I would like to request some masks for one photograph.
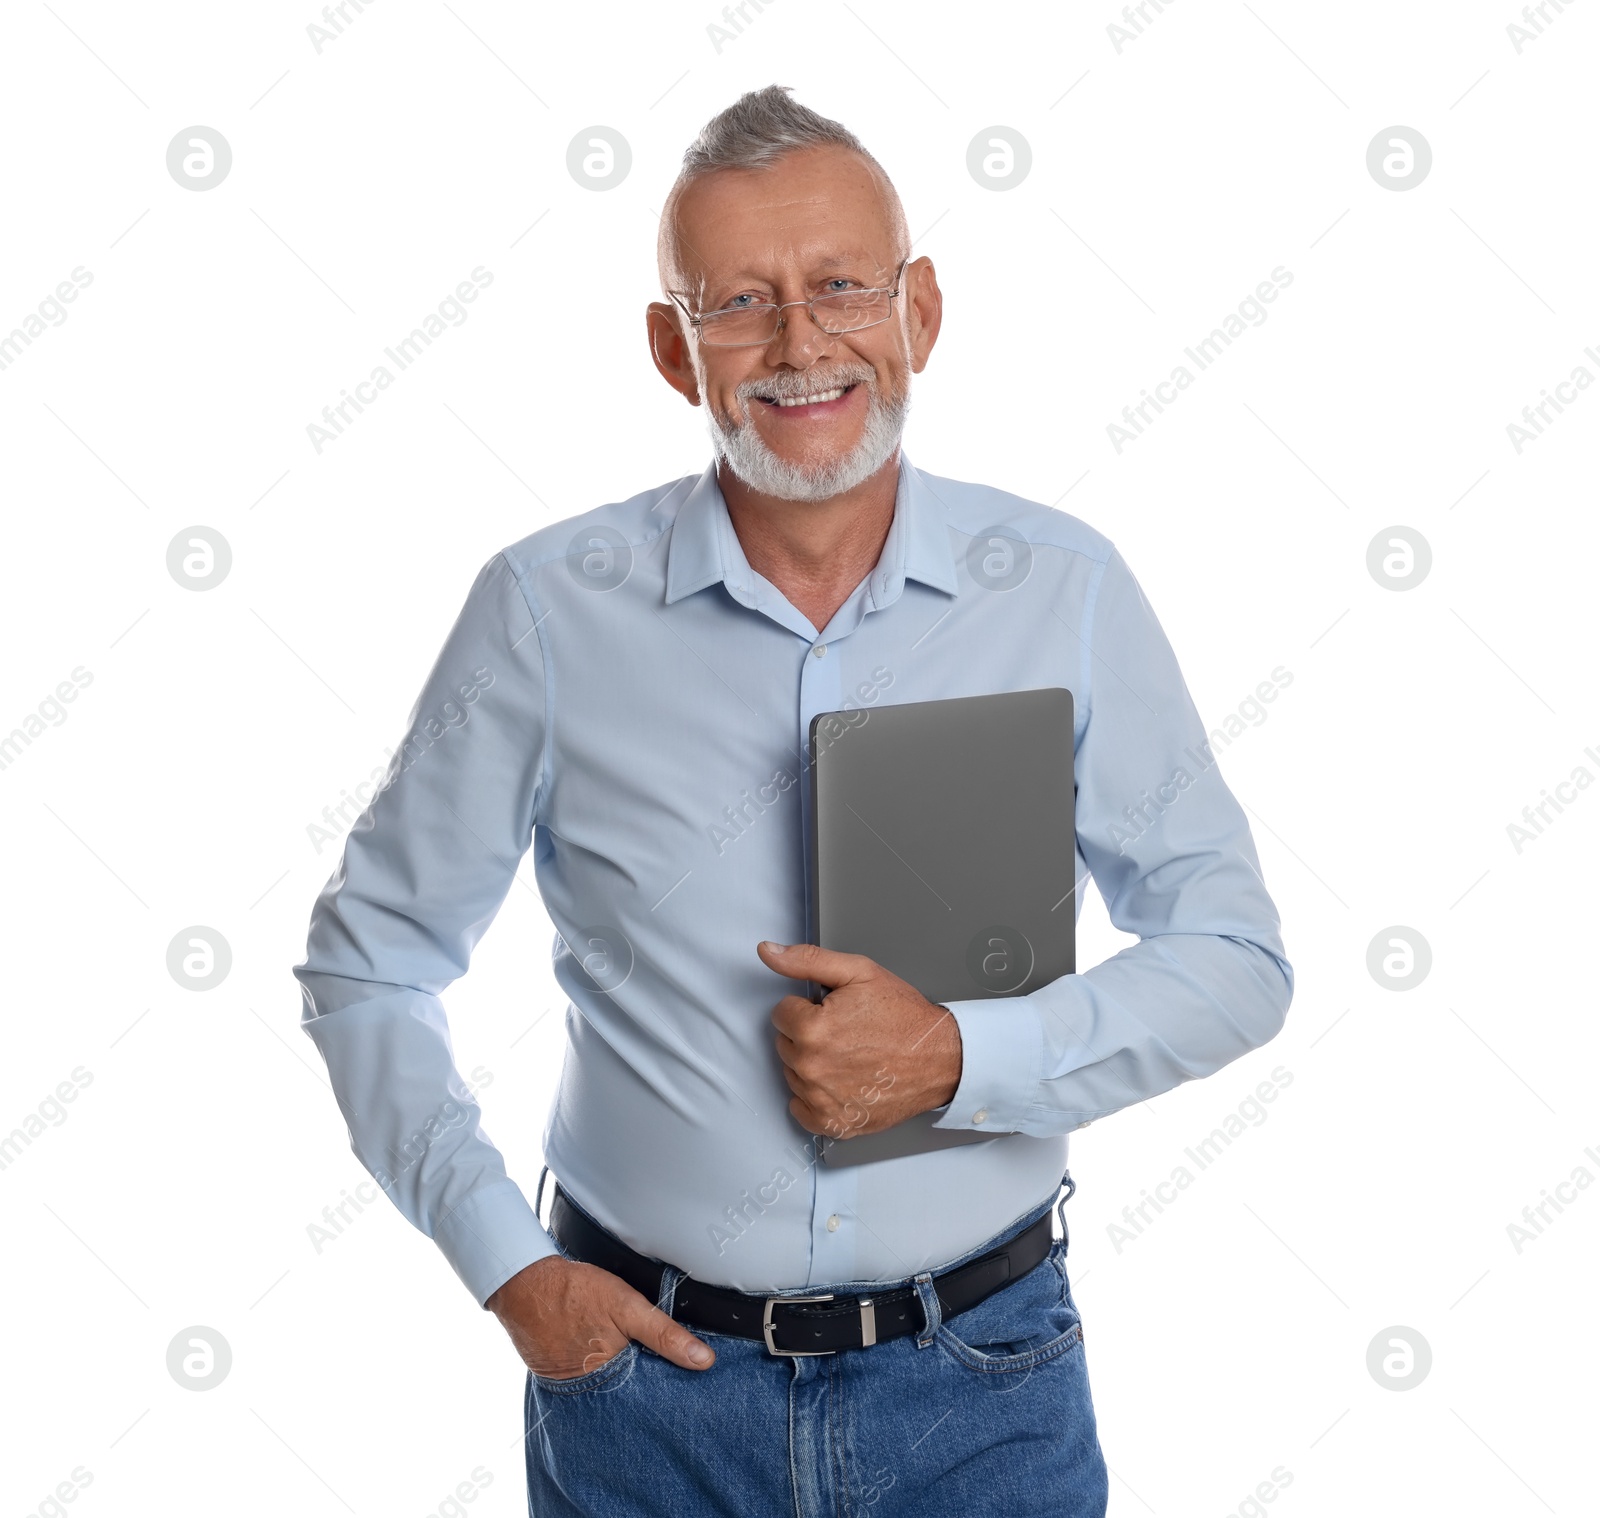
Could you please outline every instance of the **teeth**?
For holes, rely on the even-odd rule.
[[[781,407],[791,407],[828,402],[841,398],[845,392],[844,388],[837,388],[801,397],[778,398],[775,403]]]

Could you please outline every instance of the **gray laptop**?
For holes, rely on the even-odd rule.
[[[1075,970],[1073,696],[1066,688],[1053,687],[820,714],[811,723],[808,881],[814,941],[825,947],[868,956],[937,1002],[1020,996]],[[823,1162],[835,1167],[996,1138],[974,1130],[938,1130],[927,1112],[880,1133],[834,1141],[823,1148]]]

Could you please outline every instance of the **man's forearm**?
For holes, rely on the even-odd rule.
[[[950,1004],[963,1031],[964,1076],[949,1109],[936,1126],[1045,1134],[1062,1133],[1214,1071],[1271,1039],[1281,1028],[1292,995],[1292,972],[1286,960],[1253,942],[1228,936],[1170,934],[1149,938],[1082,974],[1066,976],[1025,997]]]
[[[434,1240],[479,1303],[524,1266],[557,1250],[518,1185],[507,1177],[502,1156],[480,1133],[480,1107],[452,1061],[437,1000],[408,988],[393,987],[324,1015],[308,1015],[303,1026],[322,1054],[356,1154],[405,1218]],[[326,983],[308,976],[311,988]]]

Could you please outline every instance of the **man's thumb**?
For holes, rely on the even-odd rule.
[[[811,943],[785,945],[763,940],[758,946],[758,952],[764,963],[789,978],[814,981],[829,987],[837,986],[859,977],[871,968],[871,961],[860,956],[827,949]]]
[[[764,962],[784,974],[800,978],[808,978],[805,973],[823,951],[816,946],[808,943],[784,944],[773,941],[762,941],[757,948]]]

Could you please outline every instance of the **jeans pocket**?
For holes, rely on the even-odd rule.
[[[1057,1239],[1044,1262],[973,1307],[942,1321],[935,1341],[953,1358],[970,1370],[987,1373],[1022,1372],[1052,1361],[1079,1345],[1082,1335],[1081,1319],[1071,1295],[1065,1268],[1066,1243]]]
[[[560,1396],[571,1396],[613,1387],[622,1384],[632,1372],[639,1352],[639,1344],[630,1340],[623,1349],[595,1369],[575,1377],[563,1378],[548,1377],[529,1370],[532,1383],[542,1392]]]

